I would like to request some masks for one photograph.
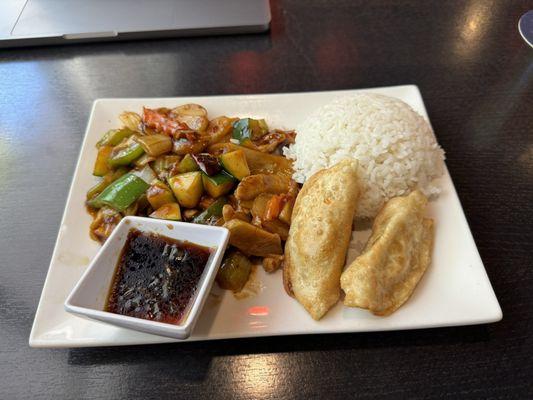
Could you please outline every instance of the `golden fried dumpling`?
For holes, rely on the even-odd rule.
[[[352,230],[352,222],[359,194],[359,186],[357,176],[357,162],[352,160],[344,160],[330,168],[319,171],[306,181],[296,200],[292,216],[290,229],[285,249],[284,284],[287,292],[298,300],[314,319],[319,320],[340,298],[340,276],[343,268]]]
[[[423,217],[427,202],[427,198],[418,190],[407,196],[393,198],[384,206],[375,219],[371,236],[362,254],[354,260],[341,276],[341,286],[346,295],[344,301],[345,306],[365,308],[376,315],[385,316],[390,314],[399,308],[410,296],[430,263],[433,240],[433,220]]]

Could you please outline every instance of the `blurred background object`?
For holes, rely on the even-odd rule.
[[[0,7],[0,47],[12,47],[33,45],[62,44],[75,42],[102,41],[169,37],[262,32],[268,30],[270,22],[270,9],[268,0],[95,0],[2,0]]]
[[[524,40],[533,48],[533,10],[530,10],[521,17],[518,25],[519,31]]]

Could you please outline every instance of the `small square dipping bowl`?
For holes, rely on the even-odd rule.
[[[138,217],[124,217],[95,257],[82,277],[65,301],[64,306],[67,312],[122,327],[147,333],[179,339],[186,339],[191,334],[211,288],[219,267],[229,239],[229,232],[226,228]],[[194,298],[190,302],[188,311],[179,325],[170,324],[112,313],[104,310],[121,252],[125,244],[130,229],[136,229],[142,232],[159,234],[176,240],[185,241],[212,249],[211,254],[200,278]]]

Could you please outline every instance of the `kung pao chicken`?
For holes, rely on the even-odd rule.
[[[86,206],[94,218],[90,228],[90,237],[103,243],[124,216],[133,215],[203,224],[225,226],[230,232],[230,244],[217,277],[218,286],[237,292],[242,289],[250,274],[254,258],[260,258],[267,273],[277,270],[283,263],[283,242],[287,239],[292,211],[299,187],[291,178],[292,162],[279,154],[280,147],[294,141],[294,131],[270,130],[263,119],[220,117],[209,119],[205,108],[196,104],[186,104],[173,109],[163,108],[152,109],[144,107],[142,115],[132,112],[123,112],[120,117],[123,127],[108,131],[97,144],[97,154],[93,174],[101,179],[88,191]]]

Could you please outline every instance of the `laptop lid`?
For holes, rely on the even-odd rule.
[[[145,38],[155,37],[257,32],[268,29],[270,18],[269,0],[26,0],[1,0],[10,3],[0,6],[0,25],[1,33],[0,47],[82,41]],[[13,19],[9,34],[5,36],[8,17]],[[4,9],[11,9],[7,18]]]

